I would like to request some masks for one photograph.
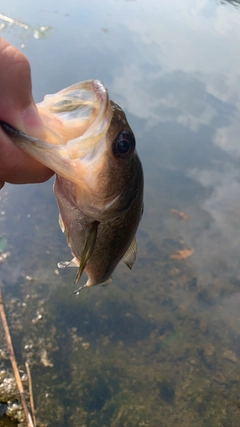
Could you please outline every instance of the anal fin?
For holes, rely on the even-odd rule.
[[[93,283],[92,285],[89,279],[88,280],[85,284],[86,285],[84,285],[80,287],[76,290],[74,292],[75,295],[77,295],[81,292],[80,291],[89,287],[93,286]],[[105,286],[111,283],[113,279],[112,280],[112,276],[104,282],[100,283],[101,286]]]

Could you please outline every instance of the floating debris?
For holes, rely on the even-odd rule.
[[[4,252],[6,253],[2,252],[2,254],[0,251],[0,264],[4,263],[5,262],[7,258],[11,256],[11,253],[9,252]]]
[[[45,367],[51,367],[51,368],[55,365],[49,360],[48,355],[46,350],[43,350],[41,356],[41,362],[44,366]]]
[[[32,319],[32,324],[34,325],[38,324],[42,319],[44,317],[40,314],[38,314],[36,318]]]
[[[0,12],[0,20],[1,20],[7,23],[8,24],[2,23],[0,23],[0,31],[4,30],[7,26],[7,25],[10,26],[14,25],[19,27],[25,30],[29,30],[33,32],[33,37],[37,39],[42,39],[46,37],[47,33],[51,28],[50,26],[40,26],[40,28],[35,28],[21,21],[2,14]]]
[[[88,350],[90,347],[90,343],[86,342],[84,342],[83,341],[82,346],[84,349],[84,350]]]
[[[168,258],[173,259],[178,259],[178,260],[187,258],[191,256],[194,252],[194,248],[185,248],[187,249],[180,250],[175,253],[169,256],[171,257]]]
[[[174,217],[178,219],[178,220],[189,221],[190,217],[190,216],[183,212],[173,209],[170,210],[170,211]]]
[[[26,275],[25,277],[26,281],[32,282],[33,280],[34,282],[34,278],[31,276]]]
[[[233,351],[229,350],[226,350],[225,352],[224,350],[223,357],[226,359],[234,363],[236,363],[238,360],[236,355]]]

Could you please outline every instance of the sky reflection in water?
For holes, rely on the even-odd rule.
[[[239,141],[240,125],[240,62],[239,51],[240,29],[240,9],[230,4],[211,0],[185,1],[103,1],[100,8],[98,1],[61,1],[51,5],[46,0],[36,7],[26,0],[3,5],[1,13],[29,24],[31,28],[26,30],[14,25],[2,27],[1,35],[23,50],[32,64],[34,97],[38,102],[47,94],[82,80],[96,78],[103,80],[110,92],[110,97],[124,109],[137,138],[138,150],[144,166],[146,187],[145,196],[145,214],[139,230],[139,258],[132,273],[120,266],[116,272],[113,287],[117,287],[117,297],[110,288],[93,290],[80,302],[71,295],[73,277],[71,271],[57,277],[54,272],[56,262],[70,256],[57,225],[57,211],[51,191],[51,182],[40,186],[5,187],[9,194],[3,203],[6,214],[0,224],[0,231],[8,237],[15,258],[8,261],[16,269],[9,282],[14,282],[14,277],[19,277],[19,265],[23,272],[51,284],[54,293],[58,286],[68,295],[63,301],[55,295],[56,307],[60,306],[69,319],[68,305],[72,298],[75,311],[79,303],[85,314],[85,303],[94,319],[111,313],[112,323],[102,323],[98,334],[120,334],[124,343],[124,330],[129,341],[126,348],[134,338],[127,335],[122,309],[127,306],[129,316],[137,309],[131,324],[134,331],[141,328],[145,348],[141,348],[138,360],[147,356],[155,370],[155,376],[142,361],[149,382],[160,384],[160,401],[151,400],[154,408],[159,404],[163,415],[162,425],[176,425],[173,417],[165,424],[169,413],[167,405],[175,403],[173,411],[177,425],[192,426],[193,421],[200,426],[235,426],[235,410],[222,416],[217,405],[221,399],[214,388],[211,395],[211,404],[219,416],[210,416],[202,403],[210,399],[200,380],[210,375],[222,376],[222,394],[227,381],[232,394],[229,398],[234,403],[233,376],[239,386],[239,361],[240,357],[239,334],[240,272],[239,268],[240,248],[240,171],[239,167],[240,147]],[[173,354],[183,351],[184,346],[190,346],[182,356],[184,362],[198,365],[201,375],[193,370],[193,378],[179,370],[173,380],[169,373],[176,363]],[[190,259],[178,261],[168,259],[171,254],[184,247],[192,247],[195,251]],[[176,396],[177,388],[188,390],[188,383],[200,385],[190,392],[185,406]],[[186,212],[191,218],[185,223],[177,220],[170,214],[170,208]],[[35,39],[33,30],[42,26],[50,26],[46,39]],[[138,426],[127,415],[121,421],[121,425]],[[131,371],[137,362],[129,357],[125,363]],[[85,337],[92,336],[92,345],[97,339],[90,327]],[[113,327],[115,311],[122,328]],[[232,351],[237,361],[229,361],[226,351]],[[153,416],[148,425],[159,425],[159,419]],[[139,397],[146,399],[144,381]],[[104,423],[109,426],[110,415],[106,416]],[[140,323],[152,318],[153,324]],[[167,378],[163,379],[162,369],[167,371]],[[144,412],[140,417],[145,423],[147,418]],[[97,411],[101,411],[99,402],[95,402]],[[91,417],[86,425],[95,425]],[[95,410],[92,402],[87,411]],[[153,336],[156,328],[160,335]],[[200,395],[202,404],[196,403]],[[229,424],[223,424],[227,416]]]

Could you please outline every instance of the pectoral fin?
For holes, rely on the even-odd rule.
[[[67,262],[69,261],[64,262],[60,262],[57,264],[58,268],[74,267],[79,267],[79,263],[77,259],[74,257],[71,261]]]
[[[136,259],[137,251],[136,237],[135,236],[131,244],[126,252],[122,258],[122,261],[130,268],[128,269],[132,269],[132,268],[134,264]]]
[[[61,214],[59,214],[59,222],[58,220],[60,228],[63,233],[65,232],[66,238],[68,245],[69,247],[70,245],[69,234],[68,230],[65,226],[63,221],[62,218]]]
[[[60,228],[63,233],[64,233],[65,229],[65,227],[60,213],[59,216],[59,222],[58,220]]]
[[[97,235],[97,231],[99,223],[98,221],[94,221],[88,228],[85,235],[85,240],[84,245],[81,256],[79,269],[75,280],[74,283],[77,283],[81,276],[93,252],[96,240]]]

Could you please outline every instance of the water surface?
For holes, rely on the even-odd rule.
[[[138,259],[131,273],[122,265],[115,271],[113,284],[106,288],[96,287],[74,297],[74,270],[56,271],[56,262],[69,259],[70,253],[57,223],[58,213],[52,190],[52,181],[39,185],[18,186],[6,185],[1,192],[0,234],[8,240],[6,250],[12,254],[0,266],[0,270],[13,339],[19,363],[23,366],[26,359],[31,362],[35,398],[40,420],[51,425],[88,426],[235,427],[239,424],[240,356],[240,266],[240,167],[239,119],[240,111],[240,10],[237,2],[220,2],[212,0],[182,1],[125,1],[121,0],[52,2],[46,1],[33,5],[29,0],[2,3],[0,13],[17,21],[12,23],[0,18],[1,35],[26,53],[31,63],[35,101],[40,101],[46,93],[51,93],[82,80],[94,78],[101,79],[109,89],[110,97],[124,109],[136,136],[138,151],[143,163],[145,176],[145,212],[138,234]],[[171,257],[186,249],[194,249],[193,254],[184,260]],[[172,209],[187,214],[180,220],[173,214]],[[28,24],[25,29],[18,22]]]

